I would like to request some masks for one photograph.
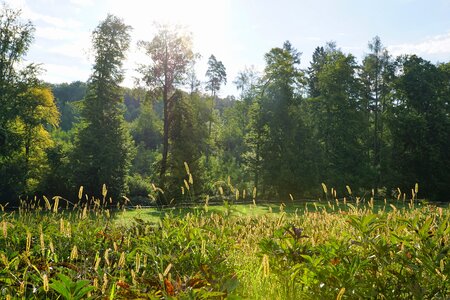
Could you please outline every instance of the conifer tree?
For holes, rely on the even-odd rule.
[[[82,113],[83,120],[77,137],[73,159],[75,170],[74,182],[76,186],[84,186],[84,190],[90,195],[98,196],[104,183],[107,187],[109,196],[115,199],[127,191],[126,179],[128,174],[132,151],[132,147],[130,135],[125,125],[122,108],[123,94],[119,85],[123,79],[122,63],[125,58],[125,54],[129,46],[130,38],[129,32],[132,28],[124,24],[122,20],[112,15],[108,15],[93,32],[92,39],[93,48],[95,55],[95,61],[92,74],[88,84],[87,94],[84,101],[84,107]]]

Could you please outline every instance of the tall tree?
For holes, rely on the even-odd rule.
[[[254,66],[244,68],[244,70],[240,71],[233,82],[236,86],[236,87],[241,93],[240,98],[246,102],[250,102],[253,97],[252,92],[254,92],[259,80],[260,80],[258,72],[255,70]]]
[[[177,28],[171,28],[166,25],[161,25],[157,34],[150,42],[142,41],[138,43],[144,50],[151,60],[150,64],[139,68],[140,73],[143,75],[142,81],[156,94],[162,96],[163,106],[163,142],[162,157],[160,169],[160,184],[163,188],[165,184],[165,176],[167,168],[167,162],[169,150],[169,130],[172,119],[172,115],[171,111],[176,87],[184,83],[190,66],[195,58],[192,48],[191,35],[181,33]]]
[[[292,116],[292,111],[301,103],[301,89],[303,82],[303,72],[299,69],[300,59],[300,54],[289,42],[285,42],[282,48],[273,48],[265,55],[266,65],[263,78],[263,83],[250,110],[252,118],[247,136],[248,147],[249,151],[246,155],[248,161],[256,165],[250,167],[255,173],[255,185],[259,184],[260,172],[263,179],[263,189],[279,195],[289,193],[294,184],[295,177],[291,162],[295,155],[294,146],[295,125]]]
[[[18,113],[19,95],[26,92],[29,86],[36,83],[36,71],[33,65],[28,65],[21,69],[20,66],[33,40],[34,26],[29,22],[22,22],[20,18],[21,11],[11,9],[3,4],[0,14],[0,108],[0,153],[4,156],[11,152],[16,151],[12,144],[7,145],[8,142],[12,142],[14,138],[14,134],[9,129],[8,123],[12,121]]]
[[[226,84],[227,80],[226,69],[222,62],[223,61],[218,61],[214,55],[211,55],[208,60],[208,68],[205,75],[208,79],[206,83],[206,90],[211,91],[212,97],[215,98],[217,93],[220,89],[222,84]]]
[[[208,126],[208,136],[211,140],[212,125],[213,121],[213,113],[215,105],[217,94],[220,89],[222,84],[226,84],[227,80],[226,69],[222,62],[217,60],[215,56],[211,55],[208,60],[208,68],[205,75],[208,79],[206,83],[206,90],[211,91],[212,100],[210,103],[210,118]],[[206,155],[206,159],[208,165],[209,163],[210,149],[210,145],[208,145]]]
[[[316,47],[316,48],[313,54],[312,59],[310,66],[307,71],[308,77],[307,79],[308,93],[310,97],[318,97],[320,94],[318,83],[318,75],[326,62],[327,53],[322,45],[321,47]]]
[[[58,115],[53,96],[50,91],[42,86],[37,79],[38,69],[34,64],[24,64],[24,58],[33,40],[34,26],[29,22],[22,22],[20,18],[21,11],[10,9],[4,4],[0,12],[0,139],[0,177],[4,179],[0,181],[0,197],[6,197],[12,201],[21,194],[35,192],[46,166],[46,149],[51,146],[52,142],[47,130],[48,126],[56,126],[58,122]]]
[[[394,65],[387,50],[383,46],[379,37],[377,36],[368,44],[370,53],[365,56],[360,73],[364,89],[365,106],[367,107],[369,121],[371,125],[369,134],[373,137],[366,138],[371,141],[369,148],[372,167],[376,175],[373,182],[377,187],[382,184],[383,165],[386,168],[386,162],[382,160],[385,149],[386,141],[384,140],[386,136],[385,131],[384,120],[387,108],[389,104],[390,92],[392,88],[392,84],[394,75]]]
[[[167,186],[166,198],[168,194],[170,199],[174,198],[177,203],[183,197],[180,188],[182,186],[186,196],[188,194],[192,197],[201,192],[203,177],[201,158],[204,151],[207,135],[206,127],[203,125],[206,118],[201,106],[202,102],[197,95],[189,95],[177,89],[173,98],[173,106],[172,113],[173,119],[170,125],[169,134],[169,139],[171,148],[168,159],[167,182]],[[184,163],[188,164],[191,177],[187,173]],[[188,184],[184,183],[185,179]],[[192,201],[192,199],[187,200]]]
[[[401,72],[395,81],[394,104],[390,109],[388,117],[388,123],[392,138],[392,162],[395,166],[392,170],[392,181],[400,185],[403,191],[407,191],[418,181],[421,195],[437,200],[448,200],[448,191],[450,160],[449,152],[450,142],[450,113],[448,104],[449,98],[449,74],[444,64],[440,68],[421,58],[413,55],[398,58],[397,63],[400,68]]]
[[[92,44],[95,56],[95,62],[93,68],[93,73],[90,78],[82,112],[83,123],[77,137],[74,154],[75,176],[74,180],[76,185],[84,185],[85,191],[93,195],[99,195],[102,185],[106,184],[110,196],[116,198],[125,193],[127,188],[126,183],[132,151],[132,147],[130,135],[124,123],[122,104],[123,100],[123,92],[119,85],[124,78],[122,66],[129,44],[131,27],[126,25],[120,18],[109,14],[106,19],[99,24],[92,34]]]
[[[363,174],[368,173],[364,155],[363,134],[368,125],[364,118],[364,110],[362,106],[360,92],[361,86],[356,74],[357,66],[354,56],[350,54],[346,55],[334,46],[325,48],[324,60],[321,60],[321,66],[315,74],[316,78],[316,97],[308,99],[306,107],[309,111],[309,118],[316,139],[319,143],[318,157],[322,159],[320,169],[320,178],[336,187],[341,189],[347,184],[354,186],[361,186],[366,182]]]

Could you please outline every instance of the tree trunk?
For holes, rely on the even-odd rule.
[[[210,118],[208,126],[208,139],[210,142],[212,130],[212,124],[213,112],[215,101],[215,92],[213,92],[212,97],[212,103],[210,111]],[[206,166],[209,167],[209,164],[210,150],[211,152],[210,147],[209,141],[206,146]]]
[[[165,184],[165,180],[164,179],[167,168],[167,162],[169,143],[169,123],[170,125],[169,119],[168,94],[168,90],[165,86],[163,93],[164,116],[163,133],[163,148],[161,164],[160,175],[160,186],[163,190]]]

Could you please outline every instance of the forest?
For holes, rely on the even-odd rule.
[[[376,198],[396,198],[402,194],[442,202],[450,201],[450,62],[433,63],[415,55],[392,56],[377,35],[370,39],[365,55],[360,59],[343,51],[333,41],[317,46],[312,57],[305,57],[289,41],[266,50],[264,71],[244,66],[236,78],[227,78],[226,67],[213,53],[208,55],[207,82],[200,82],[194,68],[200,54],[194,53],[191,35],[168,25],[159,25],[156,35],[137,44],[149,63],[135,66],[140,75],[133,88],[121,86],[124,76],[123,62],[131,43],[131,27],[118,17],[109,14],[92,32],[93,65],[90,80],[56,84],[38,80],[44,66],[28,62],[25,57],[33,42],[35,26],[23,19],[19,11],[3,6],[0,17],[0,203],[14,206],[21,200],[58,196],[75,202],[81,186],[87,195],[99,198],[106,188],[113,201],[125,197],[135,203],[171,205],[203,201],[206,194],[215,197],[217,182],[232,182],[242,192],[235,198],[278,200],[315,198],[322,195],[322,183],[334,188],[335,198],[352,190],[362,196],[371,193]],[[240,96],[218,97],[224,84],[235,84]],[[310,60],[308,68],[300,68],[300,60]]]

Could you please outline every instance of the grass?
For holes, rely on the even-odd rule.
[[[410,201],[351,203],[338,200],[309,203],[223,205],[159,210],[155,209],[110,210],[98,201],[94,204],[66,209],[58,208],[58,201],[49,201],[42,205],[30,204],[26,210],[0,213],[0,293],[4,299],[268,299],[444,299],[450,298],[450,208],[421,204],[414,199]]]
[[[154,207],[148,208],[144,208],[140,206],[133,207],[129,207],[116,215],[116,223],[123,225],[131,224],[136,218],[155,223],[166,216],[177,217],[183,217],[189,214],[196,213],[225,214],[232,215],[236,217],[260,217],[266,215],[271,215],[276,217],[283,213],[290,217],[310,211],[317,211],[326,210],[327,212],[342,211],[348,211],[353,206],[361,207],[371,209],[370,203],[357,203],[348,201],[349,205],[341,200],[327,201],[324,200],[320,201],[310,201],[279,203],[255,203],[224,205],[214,205],[186,207],[176,207],[161,209]],[[392,201],[374,201],[373,207],[373,211],[390,212],[395,207],[396,209],[409,208],[412,202],[390,200]],[[422,202],[417,201],[413,204],[418,207],[424,206]],[[445,203],[441,205],[445,207]]]

